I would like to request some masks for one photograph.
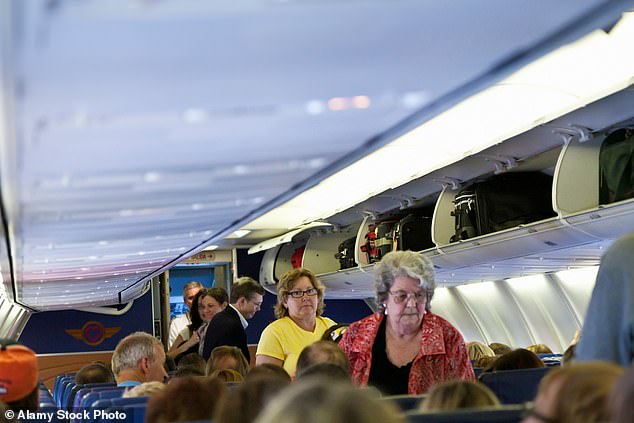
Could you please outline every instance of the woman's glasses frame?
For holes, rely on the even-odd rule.
[[[287,295],[293,298],[298,299],[302,298],[305,294],[306,295],[310,297],[313,296],[318,295],[319,292],[317,288],[310,288],[308,289],[303,291],[301,290],[289,291],[288,290]]]

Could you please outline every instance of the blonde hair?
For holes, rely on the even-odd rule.
[[[469,408],[496,407],[500,406],[500,401],[490,389],[481,383],[464,380],[454,380],[436,384],[431,388],[426,399],[425,398],[419,408],[424,411],[444,411]]]
[[[536,344],[528,346],[527,345],[526,349],[537,354],[552,354],[553,352],[547,345],[543,344]]]
[[[494,357],[495,353],[489,346],[481,342],[477,341],[466,342],[469,358],[471,360],[477,360],[483,357]]]
[[[223,358],[228,357],[234,358],[238,365],[233,369],[245,377],[249,370],[249,364],[240,348],[233,346],[222,345],[217,347],[212,350],[210,357],[207,363],[206,372],[207,375],[211,375],[216,369],[217,361]]]
[[[214,377],[219,379],[225,382],[240,382],[244,380],[244,376],[237,371],[232,369],[218,369],[212,371],[209,375],[209,377]]]
[[[307,277],[310,281],[313,287],[318,290],[318,302],[316,316],[321,316],[325,307],[324,300],[325,287],[316,277],[314,273],[308,269],[304,268],[296,268],[289,271],[282,276],[278,284],[277,293],[277,303],[274,310],[275,316],[280,319],[289,315],[288,309],[283,304],[287,297],[289,290],[290,292],[300,277]]]
[[[569,366],[556,368],[548,373],[539,384],[538,397],[546,392],[552,397],[553,409],[551,418],[561,423],[596,423],[609,420],[610,416],[608,411],[607,398],[616,381],[623,373],[623,368],[615,364],[607,362],[595,361],[596,362],[575,363]],[[548,390],[557,384],[558,388],[554,393]]]

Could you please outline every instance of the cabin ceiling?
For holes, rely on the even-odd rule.
[[[591,30],[587,17],[602,11],[614,21],[633,2],[592,0],[530,1],[489,0],[485,3],[468,1],[266,1],[128,0],[90,1],[12,0],[0,4],[0,73],[1,77],[0,162],[4,239],[0,268],[8,298],[36,311],[122,303],[139,295],[148,279],[210,244],[229,249],[244,240],[226,238],[233,231],[334,172],[392,140],[394,131],[417,125],[504,76],[530,59]],[[278,228],[262,236],[279,235]]]

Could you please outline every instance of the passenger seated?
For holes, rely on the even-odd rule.
[[[155,381],[146,382],[139,385],[135,386],[128,390],[124,392],[122,396],[123,398],[142,397],[150,397],[155,395],[161,392],[168,386],[163,383]]]
[[[525,348],[528,350],[538,355],[541,354],[553,354],[553,352],[547,345],[543,344],[534,344],[527,347]]]
[[[430,389],[427,397],[421,403],[419,407],[421,411],[446,411],[460,409],[492,407],[500,407],[500,402],[494,393],[487,387],[481,383],[464,380],[453,380],[436,384]]]
[[[483,357],[481,357],[474,362],[473,364],[474,368],[484,369],[490,367],[497,358],[496,356],[491,357],[487,356]]]
[[[489,346],[494,352],[496,356],[502,355],[513,350],[511,347],[505,344],[501,343],[493,342],[495,343],[490,343]]]
[[[209,377],[214,377],[219,379],[225,382],[243,382],[244,378],[238,371],[231,369],[217,369],[213,370]]]
[[[39,407],[39,387],[38,389],[39,376],[37,358],[34,352],[30,349],[12,340],[6,339],[0,339],[0,402],[4,402],[9,410],[17,412],[21,410],[26,411],[37,411]]]
[[[108,366],[104,363],[97,361],[88,364],[82,367],[75,376],[75,381],[78,385],[82,385],[90,383],[115,383],[114,375]]]
[[[495,353],[490,347],[483,343],[478,341],[472,341],[466,343],[468,353],[470,361],[475,361],[483,357],[494,357]]]
[[[608,398],[608,405],[612,420],[613,423],[629,423],[633,421],[634,411],[634,367],[631,366],[626,369],[613,386]]]
[[[336,343],[329,341],[320,340],[305,347],[301,352],[298,358],[296,368],[298,373],[309,367],[319,363],[332,363],[339,366],[348,372],[349,368],[349,362],[347,357]]]
[[[244,378],[246,376],[249,370],[249,364],[246,359],[240,348],[233,346],[225,346],[227,345],[217,347],[212,350],[211,355],[207,364],[206,372],[209,376],[214,370],[231,369],[238,371]]]
[[[274,372],[264,372],[249,373],[245,381],[237,386],[229,392],[226,400],[222,404],[215,420],[216,423],[252,423],[268,403],[272,400],[285,388],[292,382],[287,372],[277,365],[269,364],[280,370],[286,377],[282,377]],[[256,367],[251,371],[260,368],[266,368],[264,364]]]
[[[190,370],[191,375],[199,375],[204,376],[206,372],[206,363],[204,359],[199,354],[194,352],[185,355],[181,357],[177,366],[177,371],[182,370],[181,374],[185,372],[185,370]]]
[[[275,400],[270,402],[257,419],[257,423],[359,423],[405,423],[405,417],[397,410],[395,405],[388,401],[381,401],[370,390],[360,389],[346,383],[337,383],[321,378],[311,378],[304,381],[295,382],[282,392]]]
[[[352,382],[351,378],[348,372],[339,364],[327,362],[322,362],[298,370],[296,378],[298,380],[310,377],[323,377],[333,381]]]
[[[248,380],[252,378],[261,376],[263,375],[275,377],[278,377],[289,382],[291,381],[290,375],[281,367],[271,363],[265,363],[256,366],[250,370],[245,379]]]
[[[483,372],[524,369],[545,367],[545,365],[541,359],[534,353],[525,349],[520,348],[498,357],[491,365],[483,370]]]
[[[184,421],[212,420],[218,406],[224,401],[226,394],[225,384],[217,378],[199,377],[183,377],[172,380],[162,391],[151,397],[148,402],[145,422],[164,423]]]
[[[136,332],[127,336],[119,341],[112,356],[111,366],[117,382],[118,386],[135,386],[145,382],[154,381],[163,382],[167,377],[165,366],[166,355],[163,346],[160,341],[148,333],[140,332]]]
[[[550,371],[540,382],[537,394],[532,408],[528,410],[522,423],[541,423],[546,422],[569,423],[596,423],[609,421],[610,417],[607,398],[612,388],[623,373],[623,368],[612,363],[596,361],[598,362],[578,363],[565,367],[560,367]],[[631,421],[631,416],[627,421]]]

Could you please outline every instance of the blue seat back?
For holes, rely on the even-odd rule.
[[[64,388],[69,381],[74,381],[74,374],[70,375],[64,374],[65,375],[58,376],[55,383],[54,387],[53,396],[54,400],[58,407],[61,405],[61,398]]]
[[[388,396],[381,397],[380,401],[388,401],[394,404],[399,409],[404,412],[416,409],[421,402],[427,395],[390,395]]]
[[[80,408],[92,407],[97,400],[103,399],[107,399],[119,397],[122,395],[126,388],[120,387],[111,387],[109,388],[96,388],[94,389],[83,397],[80,404]]]
[[[71,410],[78,409],[81,405],[81,401],[84,396],[88,393],[94,390],[103,389],[110,389],[117,386],[115,383],[88,383],[90,384],[78,385],[76,386],[71,393],[71,398],[69,399],[71,402],[67,408]]]
[[[130,405],[141,404],[147,404],[149,397],[145,396],[137,397],[123,398],[124,397],[116,398],[112,398],[111,403],[113,407],[122,407]]]
[[[543,377],[550,369],[548,366],[542,368],[500,371],[488,373],[482,373],[478,379],[492,390],[498,397],[503,404],[520,404],[534,399],[536,395],[539,383]]]
[[[408,423],[517,423],[521,421],[523,413],[526,408],[522,405],[507,405],[499,408],[461,410],[437,412],[429,412],[411,411],[404,414]]]
[[[72,389],[76,384],[74,378],[62,381],[61,388],[61,392],[59,397],[57,401],[58,407],[62,409],[66,409],[66,405]]]

